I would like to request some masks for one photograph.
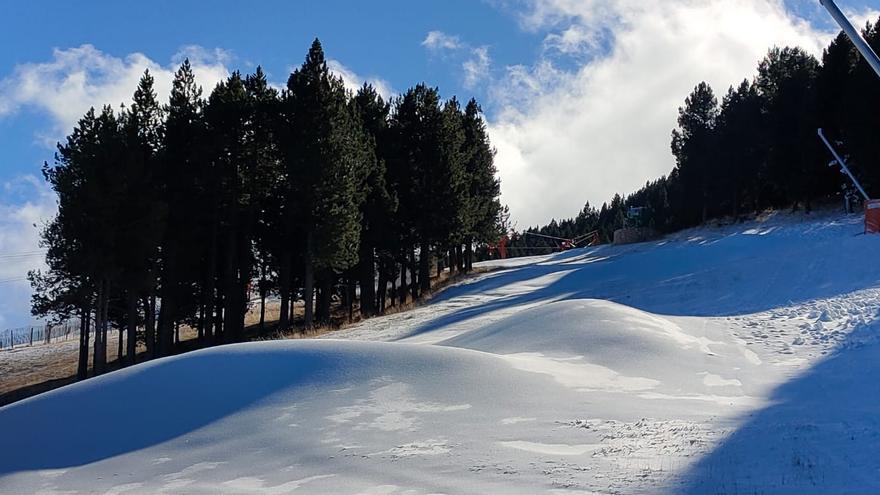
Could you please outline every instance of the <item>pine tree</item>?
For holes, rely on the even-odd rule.
[[[187,313],[198,303],[193,291],[196,285],[202,285],[202,291],[209,290],[210,283],[205,283],[200,266],[207,270],[213,269],[214,264],[204,262],[206,256],[204,251],[206,232],[216,228],[208,211],[217,203],[210,183],[215,177],[208,171],[205,159],[202,89],[196,85],[190,62],[186,59],[175,74],[168,106],[164,109],[167,115],[160,166],[161,172],[156,180],[166,209],[165,228],[162,242],[159,293],[161,301],[157,336],[152,335],[152,322],[147,323],[146,341],[149,355],[166,355],[170,353],[173,342],[175,323],[185,319]],[[147,296],[144,303],[148,320],[152,319],[152,297]]]
[[[715,213],[727,212],[738,215],[745,200],[749,197],[751,209],[757,209],[759,202],[760,175],[767,155],[762,110],[762,100],[753,86],[745,79],[735,90],[732,86],[723,99],[716,126],[717,138],[716,142],[720,166],[719,173],[716,177],[718,194],[715,201],[719,207]]]
[[[687,198],[681,205],[680,215],[683,220],[691,224],[699,222],[703,222],[707,219],[710,190],[709,178],[715,157],[714,148],[714,131],[717,114],[717,101],[711,87],[706,82],[701,82],[686,100],[685,105],[679,109],[678,128],[673,131],[672,152],[676,159],[676,164]]]
[[[247,159],[251,164],[247,180],[246,232],[242,239],[242,252],[251,252],[249,256],[242,257],[239,269],[244,279],[252,280],[255,266],[259,275],[258,290],[261,301],[261,310],[260,326],[264,328],[266,296],[273,284],[270,280],[269,266],[272,264],[273,254],[277,252],[276,235],[267,240],[266,226],[277,227],[279,223],[272,220],[278,216],[276,195],[284,182],[283,170],[281,164],[279,147],[280,103],[278,91],[270,86],[260,66],[255,73],[247,77],[245,83],[250,103],[247,148]]]
[[[106,366],[106,346],[109,302],[119,281],[121,252],[124,248],[119,242],[119,225],[128,220],[118,205],[125,201],[125,191],[115,175],[124,158],[124,143],[117,118],[110,107],[105,107],[98,116],[93,108],[82,118],[64,145],[59,145],[55,167],[44,166],[44,176],[59,196],[59,213],[42,232],[42,243],[48,248],[47,261],[50,270],[46,275],[34,273],[31,278],[37,292],[34,309],[38,313],[71,313],[77,305],[87,327],[90,313],[94,312],[95,330],[93,365],[95,373],[103,373]],[[78,376],[84,378],[88,349],[88,334],[81,337]]]
[[[327,66],[320,41],[315,39],[303,65],[289,77],[285,103],[292,120],[288,123],[291,137],[297,147],[287,150],[286,158],[293,175],[301,205],[302,226],[305,239],[304,272],[305,326],[310,327],[314,320],[314,284],[316,277],[320,284],[319,316],[324,321],[327,317],[334,276],[357,263],[360,232],[359,192],[356,187],[362,183],[369,155],[361,127],[348,104],[348,96],[341,79],[331,74]]]
[[[386,158],[388,154],[388,123],[390,107],[371,85],[365,83],[358,91],[352,101],[353,111],[357,113],[373,157],[367,160],[369,168],[365,171],[364,180],[360,187],[365,196],[362,207],[358,273],[360,292],[360,310],[363,317],[371,316],[376,313],[376,285],[377,259],[381,259],[379,270],[379,279],[380,295],[383,300],[378,306],[384,306],[385,287],[387,283],[387,259],[392,255],[395,248],[393,222],[397,207],[396,200],[389,189],[386,164]]]
[[[880,131],[880,116],[876,111],[880,102],[880,84],[875,73],[860,55],[854,53],[854,64],[843,94],[841,122],[841,130],[838,134],[832,129],[828,129],[830,137],[842,137],[847,151],[850,156],[850,165],[862,184],[869,194],[875,195],[880,194],[880,171],[876,165],[880,160],[880,149],[877,145],[877,136]],[[862,33],[867,43],[876,51],[880,50],[880,18],[874,24],[868,23]],[[827,161],[828,155],[826,151],[822,150],[823,161]],[[827,93],[823,93],[822,97],[827,97]],[[838,55],[842,59],[846,55]]]
[[[223,298],[221,303],[223,318],[223,339],[228,342],[236,342],[242,338],[247,301],[247,290],[250,284],[253,264],[252,248],[254,215],[259,197],[260,181],[256,157],[252,143],[251,114],[251,100],[244,81],[239,72],[234,72],[229,78],[217,85],[210,96],[205,111],[208,133],[214,146],[211,151],[212,171],[216,174],[219,218],[218,230],[219,278]]]
[[[809,211],[811,198],[816,194],[817,187],[823,185],[817,179],[823,176],[824,160],[820,160],[820,147],[815,135],[818,126],[815,93],[819,63],[801,48],[773,48],[759,65],[755,83],[758,93],[764,98],[770,144],[768,162],[768,175],[771,182],[777,186],[780,195],[775,199],[779,203],[784,202],[796,206],[801,202]]]
[[[482,118],[482,111],[476,100],[471,99],[465,108],[463,124],[464,133],[465,173],[467,203],[465,249],[465,268],[469,271],[472,267],[474,243],[495,243],[503,233],[499,228],[499,216],[502,210],[500,200],[500,182],[496,176],[497,170],[494,164],[495,151],[491,146],[485,124]]]
[[[152,292],[155,284],[155,268],[158,263],[158,248],[161,240],[165,209],[165,205],[158,198],[155,175],[158,171],[158,160],[163,142],[163,113],[153,88],[154,80],[147,70],[141,79],[133,98],[133,105],[121,117],[121,127],[124,141],[125,155],[117,174],[118,180],[123,191],[125,208],[128,217],[117,227],[120,245],[121,288],[125,296],[125,322],[127,342],[127,364],[134,364],[137,340],[137,327],[139,319],[138,301]]]

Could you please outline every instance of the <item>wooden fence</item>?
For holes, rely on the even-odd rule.
[[[51,325],[47,324],[7,329],[0,332],[0,350],[5,349],[12,349],[22,346],[30,346],[79,338],[80,325],[78,320],[72,320],[61,324]]]

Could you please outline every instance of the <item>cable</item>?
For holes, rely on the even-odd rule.
[[[47,250],[45,248],[40,250],[24,251],[24,252],[0,254],[0,259],[22,257],[26,257],[40,255],[45,254]]]
[[[43,257],[44,256],[43,252],[38,254],[28,255],[24,255],[13,257],[0,257],[0,263],[8,262],[9,263],[13,263],[21,261],[26,260]]]
[[[523,232],[522,235],[529,235],[547,238],[564,241],[570,241],[571,239],[541,234],[530,232]]]

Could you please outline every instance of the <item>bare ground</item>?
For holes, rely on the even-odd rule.
[[[47,344],[43,343],[0,350],[0,406],[75,382],[78,356],[78,337],[63,341],[58,341]],[[282,333],[275,329],[279,317],[280,305],[268,301],[265,314],[266,325],[262,332],[259,328],[259,304],[246,314],[246,340],[266,340],[290,338],[310,338],[342,329],[360,320],[357,306],[354,307],[354,320],[348,321],[347,309],[340,305],[335,308],[331,324],[307,330],[296,328]],[[408,310],[428,302],[432,296],[446,287],[468,277],[444,273],[432,280],[432,293],[426,294],[421,301],[387,308],[386,315]],[[180,342],[176,349],[178,353],[197,349],[203,346],[198,342],[196,330],[182,326],[180,330]],[[118,331],[112,329],[108,334],[107,351],[108,370],[119,369],[117,359]],[[301,303],[294,306],[294,317],[302,316],[303,308]],[[145,349],[140,344],[137,352],[141,358]],[[485,272],[487,270],[475,270],[472,275]],[[90,363],[93,358],[90,351]]]

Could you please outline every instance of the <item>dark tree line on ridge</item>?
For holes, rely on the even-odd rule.
[[[768,208],[801,208],[809,212],[814,203],[843,193],[842,189],[852,187],[836,167],[827,167],[832,158],[817,136],[817,128],[822,127],[828,137],[839,144],[852,170],[869,194],[880,195],[880,112],[880,80],[842,31],[824,51],[821,62],[798,47],[772,48],[759,64],[756,77],[729,88],[719,101],[715,92],[705,81],[698,84],[679,110],[678,126],[672,133],[672,151],[677,164],[669,174],[651,182],[625,198],[618,195],[597,209],[588,203],[576,217],[525,230],[531,232],[569,239],[598,229],[601,240],[609,242],[615,229],[623,228],[629,207],[643,207],[642,223],[664,233],[701,224],[708,219],[728,216],[734,218]],[[510,242],[512,256],[542,253],[534,248],[558,249],[559,242],[521,234]],[[864,28],[863,35],[874,50],[880,52],[880,20]]]
[[[107,370],[107,329],[118,328],[120,364],[134,364],[138,341],[145,343],[147,359],[172,354],[181,324],[195,329],[204,344],[241,341],[252,290],[259,294],[263,329],[266,297],[276,294],[280,299],[280,330],[294,326],[294,300],[304,300],[303,327],[330,320],[332,296],[341,294],[350,316],[356,294],[363,317],[384,312],[388,306],[416,300],[431,289],[431,275],[441,262],[462,273],[471,270],[474,246],[496,241],[501,234],[500,185],[480,106],[472,99],[463,107],[455,97],[442,101],[437,89],[419,84],[387,103],[369,84],[352,94],[327,68],[320,42],[315,40],[302,66],[293,72],[281,93],[269,85],[261,69],[245,77],[236,71],[204,98],[187,60],[176,73],[168,105],[158,102],[149,71],[144,73],[129,108],[89,110],[58,150],[54,165],[44,165],[44,176],[58,195],[58,215],[41,231],[49,270],[28,275],[34,288],[33,314],[58,320],[81,319],[79,378],[87,377],[90,327],[94,332],[94,372]]]

